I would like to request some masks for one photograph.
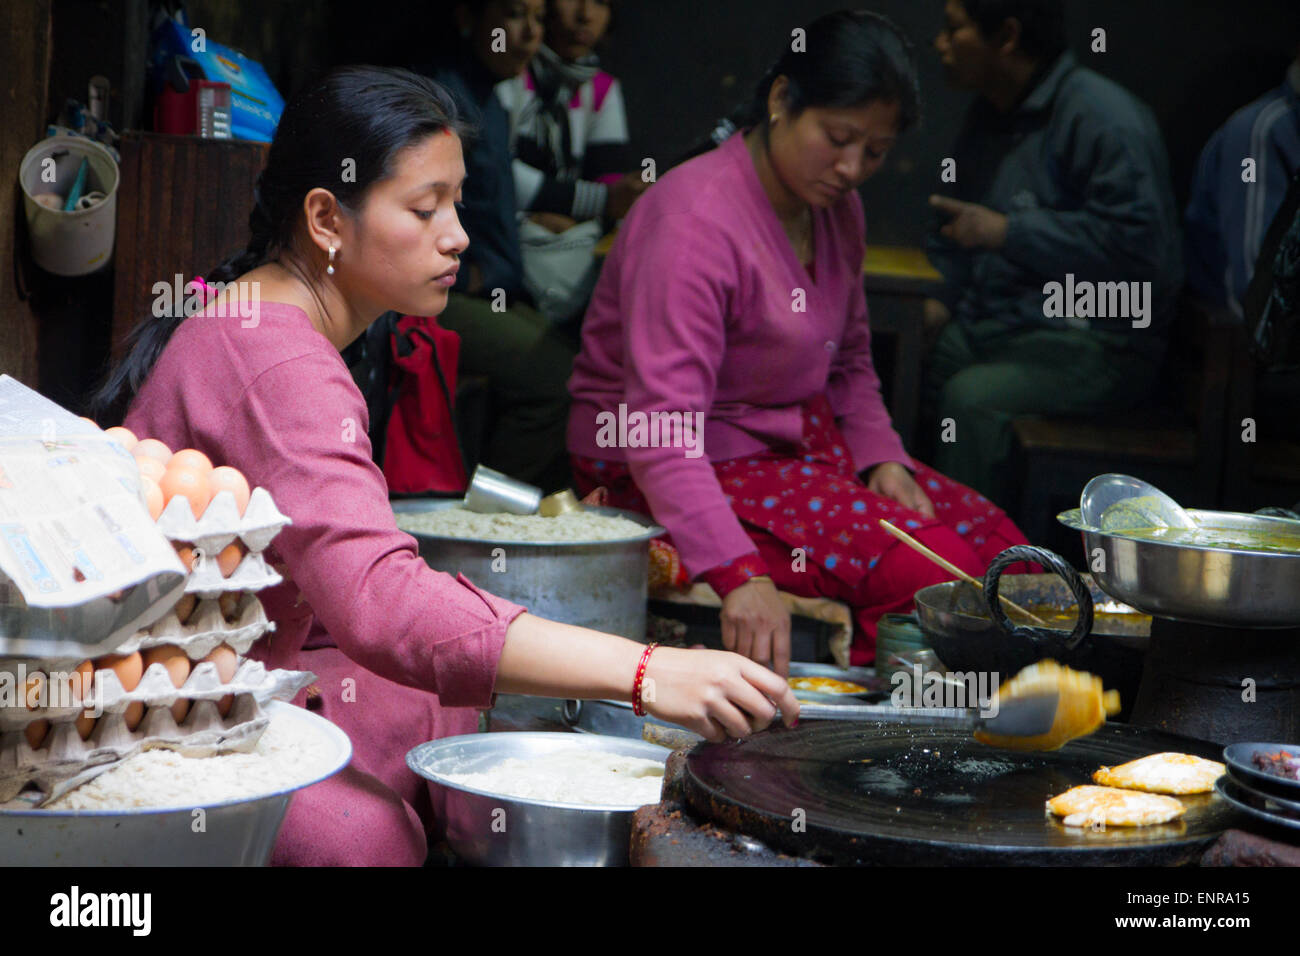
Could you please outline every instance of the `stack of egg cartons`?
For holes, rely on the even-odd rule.
[[[255,593],[282,580],[262,556],[276,533],[289,523],[265,489],[227,488],[206,499],[178,490],[162,504],[153,493],[160,484],[171,491],[176,482],[151,479],[142,457],[137,456],[142,472],[142,498],[189,571],[183,596],[166,614],[107,655],[91,661],[25,658],[0,660],[0,676],[24,695],[20,707],[0,707],[0,804],[35,806],[54,799],[146,747],[163,746],[193,757],[253,748],[268,722],[262,706],[270,699],[289,700],[315,678],[307,672],[271,670],[245,656],[252,644],[274,629]]]

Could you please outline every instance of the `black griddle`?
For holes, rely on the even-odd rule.
[[[795,729],[777,728],[742,740],[700,745],[688,755],[683,782],[686,801],[695,814],[792,854],[839,865],[1175,865],[1195,862],[1206,847],[1240,816],[1216,793],[1180,797],[1189,808],[1181,819],[1162,826],[1098,830],[1066,828],[1045,810],[1045,801],[1077,785],[1091,783],[1091,774],[1103,764],[1113,766],[1157,752],[1176,751],[1221,761],[1222,746],[1147,729],[1108,724],[1092,735],[1049,753],[1020,753],[980,745],[963,731],[873,723],[811,722]]]

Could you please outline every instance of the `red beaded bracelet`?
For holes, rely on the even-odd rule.
[[[642,695],[642,687],[646,668],[652,652],[658,645],[655,641],[645,647],[637,668],[633,691],[632,701],[634,714],[639,717],[645,716],[646,712],[641,699]]]

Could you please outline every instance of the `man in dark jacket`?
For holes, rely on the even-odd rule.
[[[944,222],[926,250],[946,281],[939,298],[926,304],[927,323],[937,335],[927,376],[926,403],[937,425],[936,468],[996,500],[1005,500],[1014,485],[1006,466],[1012,447],[1011,421],[1025,415],[1093,415],[1134,405],[1146,398],[1156,379],[1182,276],[1178,219],[1163,142],[1151,112],[1125,89],[1078,64],[1065,45],[1062,0],[947,0],[944,27],[934,43],[953,84],[978,92],[950,158],[940,171],[945,193],[930,198]]]

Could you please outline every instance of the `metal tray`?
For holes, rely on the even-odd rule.
[[[1300,554],[1275,553],[1141,540],[1101,531],[1085,526],[1078,508],[1057,515],[1061,524],[1079,531],[1090,567],[1099,548],[1104,558],[1104,570],[1092,570],[1097,584],[1108,594],[1146,613],[1193,622],[1224,626],[1267,628],[1300,626]],[[1294,532],[1297,523],[1288,519],[1230,512],[1190,510],[1193,519],[1210,526],[1246,529],[1271,529]]]

